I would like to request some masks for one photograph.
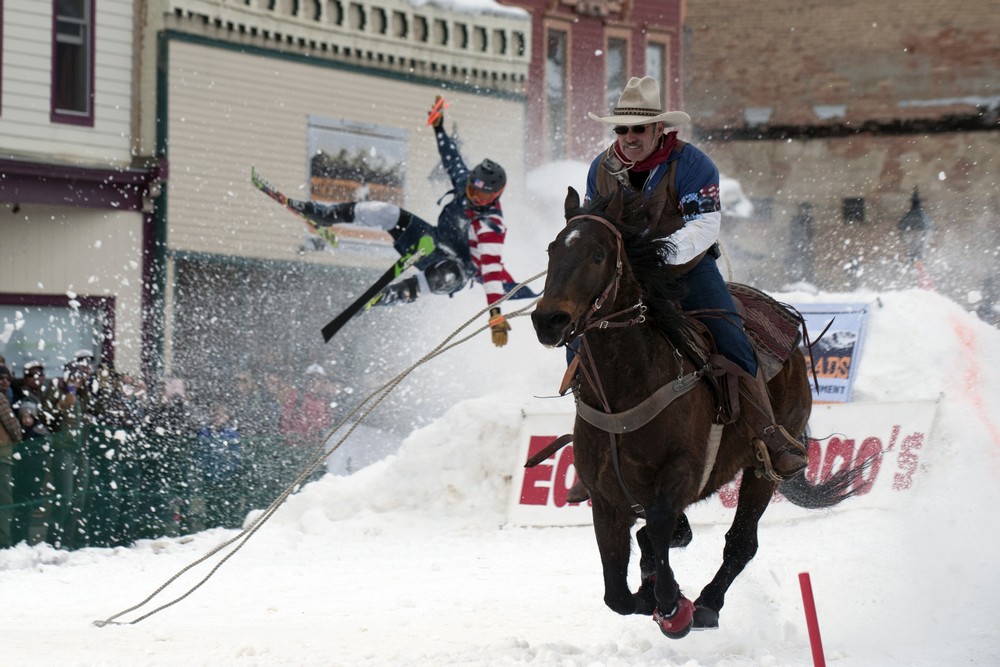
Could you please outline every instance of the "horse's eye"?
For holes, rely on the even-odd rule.
[[[595,252],[593,263],[598,264],[603,263],[606,257],[606,253],[602,250]]]

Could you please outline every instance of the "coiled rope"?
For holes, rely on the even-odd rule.
[[[488,328],[489,324],[481,326],[462,338],[453,340],[463,331],[490,309],[509,299],[518,290],[545,275],[543,271],[514,287],[499,300],[477,312],[423,357],[370,394],[345,417],[326,432],[299,474],[270,505],[237,535],[221,543],[199,558],[174,574],[143,600],[102,620],[96,620],[92,623],[99,628],[109,625],[134,625],[147,618],[182,601],[203,585],[232,557],[236,554],[263,525],[267,522],[287,499],[327,458],[343,444],[363,421],[393,392],[399,384],[417,368],[449,350],[466,342]],[[149,604],[167,588],[190,570],[203,563],[232,545],[232,548],[203,578],[181,595],[129,621],[123,622],[116,620],[127,614],[140,610]],[[360,412],[358,418],[336,443],[327,450],[327,440]],[[523,316],[534,306],[537,299],[527,305],[506,315],[508,319]]]

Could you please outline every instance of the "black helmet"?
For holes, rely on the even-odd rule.
[[[506,175],[504,170],[500,165],[489,159],[485,159],[470,172],[468,179],[467,186],[485,193],[498,193],[503,190],[506,184]]]

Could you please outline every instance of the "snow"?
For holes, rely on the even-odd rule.
[[[0,586],[7,611],[3,626],[4,665],[559,665],[795,666],[813,664],[797,573],[810,573],[827,664],[841,666],[1000,664],[1000,580],[994,567],[1000,544],[990,494],[1000,480],[1000,377],[1000,332],[933,291],[827,294],[803,287],[776,295],[783,302],[863,302],[872,304],[854,400],[868,402],[939,399],[937,422],[921,457],[920,485],[891,509],[841,509],[794,521],[763,518],[759,553],[731,588],[718,630],[669,641],[647,617],[620,617],[603,606],[600,564],[591,527],[527,528],[505,525],[510,473],[519,465],[517,447],[522,412],[554,395],[564,367],[562,351],[541,348],[526,318],[513,318],[510,345],[498,351],[484,333],[412,372],[413,383],[431,367],[459,369],[465,396],[431,424],[408,435],[396,452],[349,475],[328,475],[294,495],[255,532],[185,572],[154,599],[117,619],[125,625],[93,625],[144,601],[171,578],[239,533],[217,529],[185,537],[147,540],[128,548],[59,551],[44,545],[0,550]],[[544,269],[544,248],[563,222],[557,211],[568,181],[580,189],[585,166],[569,164],[554,169],[522,200],[506,195],[515,276],[530,276]],[[681,586],[693,598],[719,565],[726,525],[694,525],[694,542],[671,555]],[[447,299],[427,336],[427,351],[481,308],[481,294]],[[333,456],[340,461],[356,444],[350,436]],[[187,597],[133,624],[127,624],[190,592]],[[629,579],[637,585],[637,555]]]
[[[493,0],[409,0],[410,5],[418,9],[426,5],[439,8],[449,12],[458,12],[476,15],[493,15],[511,18],[527,18],[530,14],[521,8],[504,6]]]

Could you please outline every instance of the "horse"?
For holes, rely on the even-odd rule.
[[[578,194],[570,187],[565,204],[567,223],[548,247],[548,268],[543,294],[531,316],[538,340],[547,347],[565,346],[578,338],[580,344],[563,386],[572,385],[578,407],[572,437],[578,479],[586,486],[592,502],[593,524],[603,570],[605,604],[616,613],[651,615],[666,637],[682,638],[693,628],[716,628],[728,588],[758,551],[758,523],[779,484],[756,472],[758,462],[750,442],[754,435],[743,417],[722,425],[719,415],[726,380],[708,360],[695,318],[679,309],[684,287],[663,266],[662,244],[645,235],[640,207],[630,206],[619,193],[581,208]],[[692,535],[683,509],[711,495],[743,472],[733,524],[726,535],[722,566],[693,602],[683,595],[668,561],[671,546],[686,546]],[[804,442],[812,402],[805,354],[795,344],[768,386],[776,422]],[[821,485],[811,485],[802,473],[780,484],[781,491],[798,506],[829,507],[849,496],[860,472],[845,470]],[[640,547],[641,585],[635,594],[629,590],[627,576],[631,547],[631,529],[640,516],[646,523],[635,535]]]

